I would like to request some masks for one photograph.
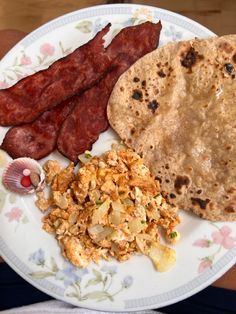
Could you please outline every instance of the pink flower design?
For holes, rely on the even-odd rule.
[[[211,243],[209,240],[205,239],[200,239],[196,240],[193,244],[195,246],[201,247],[203,248],[210,247]]]
[[[212,233],[212,238],[214,243],[222,246],[226,249],[229,249],[233,247],[234,245],[234,240],[230,235],[232,231],[230,227],[226,226],[223,226],[223,227],[218,230],[220,231],[216,231]]]
[[[21,58],[20,62],[21,62],[22,65],[30,65],[32,62],[31,58],[28,56],[24,54]]]
[[[51,56],[53,55],[55,51],[55,47],[48,43],[44,43],[46,44],[42,44],[40,47],[40,53],[45,56]]]
[[[198,273],[201,273],[212,267],[212,260],[210,258],[206,257],[207,258],[202,259],[201,263],[199,265],[198,269]]]
[[[8,219],[8,222],[15,221],[19,222],[21,217],[23,213],[23,212],[20,208],[16,207],[13,207],[10,211],[5,214],[5,215]]]
[[[19,74],[21,73],[18,73],[16,74],[17,80],[20,80],[26,77],[28,75],[24,73]]]
[[[8,87],[9,85],[4,81],[0,81],[0,89],[3,89]]]

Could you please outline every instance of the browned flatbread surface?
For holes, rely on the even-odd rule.
[[[156,50],[137,61],[130,69],[121,76],[112,93],[109,102],[107,111],[110,124],[126,144],[144,157],[146,163],[161,182],[162,188],[171,202],[183,209],[192,211],[201,217],[215,221],[231,221],[236,220],[236,79],[236,34],[202,40],[194,40],[171,43]]]

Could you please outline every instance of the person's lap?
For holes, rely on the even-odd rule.
[[[165,313],[184,314],[219,314],[236,313],[235,291],[212,287],[208,287],[201,292],[185,300],[158,310]],[[0,263],[0,311],[8,309],[50,300],[53,298],[40,291],[27,282],[13,271],[6,263]]]

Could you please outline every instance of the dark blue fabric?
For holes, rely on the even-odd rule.
[[[47,295],[35,288],[18,275],[5,263],[0,263],[0,310],[8,309],[21,306],[44,301],[52,299],[51,297]]]
[[[194,296],[170,306],[165,307],[158,310],[168,314],[236,314],[236,291],[227,290],[213,287],[208,287]],[[8,309],[12,308],[44,301],[52,299],[52,298],[32,286],[18,275],[5,263],[0,263],[0,310]]]
[[[158,310],[168,314],[236,314],[236,291],[234,291],[210,286],[205,289],[191,297],[185,300],[179,302],[173,305],[169,306],[160,309]]]

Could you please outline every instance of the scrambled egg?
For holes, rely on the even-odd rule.
[[[176,208],[166,202],[161,193],[159,183],[150,173],[149,169],[145,166],[142,158],[131,150],[122,148],[110,150],[100,157],[92,157],[87,151],[83,158],[84,163],[75,175],[74,164],[70,163],[67,168],[62,169],[58,161],[48,161],[44,166],[46,181],[50,188],[50,195],[47,200],[41,191],[38,195],[37,206],[44,211],[50,207],[49,213],[43,218],[43,229],[54,234],[59,243],[64,257],[78,267],[86,267],[91,261],[98,262],[102,259],[108,260],[113,257],[120,261],[128,260],[131,255],[139,253],[149,256],[159,271],[165,271],[175,264],[176,258],[175,251],[167,246],[160,243],[160,230],[164,231],[168,241],[173,244],[178,240],[179,234],[175,229],[176,225],[181,223]]]

